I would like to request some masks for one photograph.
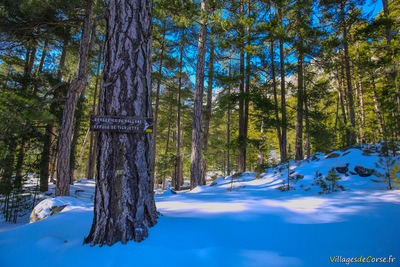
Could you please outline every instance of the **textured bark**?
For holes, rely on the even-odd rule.
[[[77,76],[68,89],[67,97],[64,108],[62,122],[60,130],[57,157],[57,173],[56,196],[70,196],[69,188],[71,176],[70,166],[71,145],[73,134],[75,111],[79,98],[86,85],[88,62],[90,46],[90,36],[93,12],[93,0],[86,0],[85,17],[80,44],[79,53],[79,61],[78,65]]]
[[[84,242],[93,245],[112,245],[117,242],[126,243],[130,240],[141,241],[148,236],[148,227],[154,226],[158,219],[154,198],[151,161],[152,135],[144,133],[123,133],[100,132],[98,138],[97,184],[95,197],[94,218],[90,233]],[[125,0],[110,0],[107,12],[107,25],[105,49],[105,61],[101,94],[99,115],[145,117],[152,117],[151,102],[151,83],[150,79],[151,71],[151,1]]]
[[[205,46],[206,42],[206,38],[207,28],[205,18],[204,18],[207,13],[207,5],[206,0],[202,0],[201,5],[203,19],[202,17],[200,24],[200,33],[198,39],[198,50],[196,72],[196,84],[194,100],[193,126],[192,137],[191,161],[190,170],[190,185],[191,189],[202,183],[201,182],[202,174],[202,109],[204,86],[204,76],[205,56],[206,48]]]

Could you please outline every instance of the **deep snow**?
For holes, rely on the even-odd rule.
[[[217,179],[214,186],[203,186],[176,194],[169,191],[155,194],[157,207],[162,214],[157,225],[150,229],[150,236],[141,243],[130,242],[126,245],[116,244],[111,247],[93,247],[82,245],[83,239],[89,232],[92,221],[94,182],[82,179],[71,188],[71,195],[76,197],[51,199],[35,207],[46,214],[53,203],[70,203],[62,212],[35,223],[19,225],[12,229],[5,223],[0,223],[0,266],[209,266],[301,266],[308,267],[347,265],[331,261],[347,261],[365,258],[369,263],[349,263],[358,266],[400,266],[400,190],[386,190],[386,185],[379,176],[361,177],[357,175],[342,176],[339,184],[345,187],[346,191],[320,194],[321,188],[314,183],[315,172],[319,171],[325,176],[332,167],[344,166],[349,162],[349,172],[357,165],[380,170],[374,165],[378,160],[378,153],[373,153],[369,156],[363,156],[360,149],[351,149],[347,152],[335,151],[340,157],[328,158],[319,153],[313,161],[292,164],[290,168],[294,174],[301,174],[305,177],[293,184],[296,190],[282,192],[277,189],[287,177],[287,169],[270,169],[257,180],[253,173],[246,173],[232,182],[231,177]],[[371,263],[381,257],[390,263]]]

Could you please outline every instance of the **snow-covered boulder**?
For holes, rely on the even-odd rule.
[[[50,198],[46,199],[42,201],[37,205],[35,207],[31,213],[30,218],[30,222],[36,222],[63,211],[66,207],[71,206],[82,206],[78,204],[83,201],[76,199],[78,198],[62,196],[64,197]]]

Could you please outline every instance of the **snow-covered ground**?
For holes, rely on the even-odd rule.
[[[162,214],[157,225],[150,229],[150,236],[141,243],[129,242],[126,246],[118,243],[111,247],[91,247],[83,244],[83,239],[89,232],[92,221],[94,182],[82,179],[71,190],[72,197],[49,200],[36,207],[44,215],[48,213],[52,204],[69,205],[61,212],[35,223],[21,224],[13,228],[5,223],[0,223],[0,266],[150,266],[253,266],[257,267],[266,266],[302,266],[306,267],[335,266],[400,266],[400,190],[387,190],[382,177],[375,176],[361,177],[354,172],[354,167],[358,165],[384,172],[374,164],[378,161],[378,154],[373,152],[368,156],[362,156],[363,150],[351,149],[345,152],[335,151],[338,157],[330,159],[321,153],[308,162],[293,163],[290,168],[292,175],[301,174],[303,178],[291,184],[297,189],[283,192],[278,189],[287,178],[287,168],[270,169],[258,179],[251,173],[246,173],[232,181],[231,177],[217,179],[212,186],[203,186],[176,194],[168,191],[156,194],[157,208]],[[342,174],[339,183],[346,191],[319,193],[323,190],[313,181],[317,171],[326,176],[331,167],[344,167],[348,163],[348,176]],[[366,263],[350,263],[358,260]]]

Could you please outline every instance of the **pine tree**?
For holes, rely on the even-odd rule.
[[[98,147],[97,184],[96,188],[94,218],[91,230],[84,242],[93,245],[112,245],[119,241],[125,244],[130,240],[141,241],[148,236],[148,227],[154,226],[157,222],[157,217],[151,173],[151,135],[144,133],[125,133],[99,132],[98,137]],[[127,1],[110,1],[107,12],[107,32],[105,46],[105,62],[101,96],[100,97],[100,115],[117,116],[151,117],[151,84],[150,80],[151,70],[151,28],[152,8],[151,1],[125,0]]]
[[[207,29],[206,21],[206,17],[208,12],[208,0],[202,0],[201,5],[201,12],[200,33],[198,39],[198,53],[197,57],[196,78],[196,86],[194,98],[193,126],[192,137],[192,150],[191,155],[190,178],[190,184],[192,189],[198,185],[202,184],[201,178],[202,178],[202,117],[202,109],[204,86],[205,58],[205,48]]]
[[[93,6],[94,0],[87,0],[85,8],[85,18],[82,30],[82,34],[80,42],[79,55],[79,63],[76,77],[69,87],[66,101],[63,112],[63,116],[60,130],[57,159],[58,159],[57,166],[57,175],[56,196],[70,196],[69,187],[71,180],[71,145],[73,134],[75,113],[79,98],[86,85],[90,46],[90,42],[92,26]]]

